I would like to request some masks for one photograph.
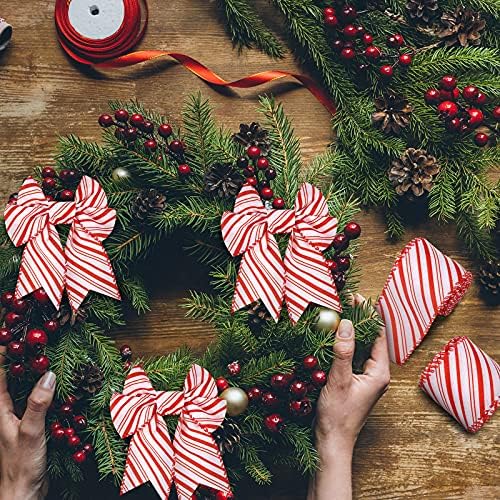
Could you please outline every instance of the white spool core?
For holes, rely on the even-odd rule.
[[[120,27],[124,19],[124,4],[123,0],[72,0],[69,6],[68,14],[69,20],[74,29],[79,32],[82,36],[92,39],[104,39],[114,34]]]

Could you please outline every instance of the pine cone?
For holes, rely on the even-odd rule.
[[[441,25],[435,30],[435,34],[444,41],[446,46],[459,46],[466,47],[470,45],[476,46],[480,44],[480,32],[485,28],[486,23],[481,17],[480,13],[475,12],[462,6],[457,6],[454,12],[446,12],[442,14],[440,21]]]
[[[240,131],[233,135],[233,139],[240,144],[246,147],[252,146],[256,146],[260,148],[263,154],[267,154],[270,148],[270,143],[268,137],[268,131],[264,129],[256,122],[252,122],[251,124],[240,124]]]
[[[433,177],[439,173],[440,167],[435,157],[429,154],[425,150],[412,148],[408,148],[404,153],[402,157],[393,161],[388,173],[389,178],[399,196],[407,195],[410,200],[414,196],[419,197],[430,190],[433,184]]]
[[[78,323],[83,323],[87,320],[88,316],[88,310],[90,305],[90,301],[88,300],[82,304],[76,312],[72,311],[71,307],[65,303],[61,304],[59,311],[55,314],[53,319],[57,320],[62,327],[69,322],[70,325],[73,326]]]
[[[376,112],[372,113],[372,122],[376,127],[381,129],[384,133],[388,134],[392,132],[397,135],[409,124],[411,112],[413,111],[413,107],[409,104],[408,100],[400,96],[389,94],[375,99]]]
[[[490,260],[482,264],[479,271],[479,283],[481,292],[485,299],[496,304],[500,302],[500,265],[495,261]]]
[[[431,20],[435,17],[438,9],[438,0],[408,0],[406,7],[409,17],[417,22],[425,25],[429,25]]]
[[[271,321],[272,317],[269,313],[266,307],[259,301],[251,306],[247,313],[249,314],[248,321],[249,326],[253,331],[257,331],[261,329],[267,321]]]
[[[75,394],[79,399],[87,395],[93,396],[102,388],[104,380],[104,375],[100,367],[93,364],[80,367],[75,373],[74,376],[75,385],[77,389]]]
[[[241,431],[237,423],[233,419],[225,418],[221,425],[213,434],[214,439],[218,445],[221,455],[225,453],[232,453],[235,446],[239,444],[241,440]]]
[[[160,213],[164,210],[166,203],[166,196],[154,188],[145,189],[140,192],[135,199],[131,208],[131,212],[135,220],[140,222],[144,222],[148,216]]]
[[[243,177],[238,173],[233,165],[225,163],[215,163],[205,175],[205,192],[210,195],[217,196],[220,198],[231,198],[236,196],[244,182]]]

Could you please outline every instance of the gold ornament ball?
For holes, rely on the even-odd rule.
[[[249,403],[247,395],[245,391],[239,388],[235,387],[229,387],[221,393],[219,397],[223,399],[227,402],[227,416],[236,416],[242,414],[247,408]]]
[[[341,320],[340,316],[338,312],[334,310],[326,308],[321,308],[317,319],[316,326],[317,330],[324,332],[335,332],[339,325]]]
[[[126,168],[122,167],[116,167],[112,172],[112,178],[115,183],[118,183],[127,181],[130,177],[130,173]]]

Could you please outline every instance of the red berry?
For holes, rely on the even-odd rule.
[[[72,460],[77,464],[81,464],[85,462],[87,458],[86,452],[83,450],[78,450],[72,454]],[[68,443],[69,445],[69,440]]]
[[[274,199],[272,205],[274,209],[283,209],[285,206],[285,202],[283,198],[282,198],[279,197]]]
[[[53,189],[57,186],[57,182],[55,178],[51,177],[47,177],[43,179],[42,183],[42,187],[49,190]]]
[[[220,377],[216,379],[216,385],[219,392],[223,392],[225,390],[229,387],[229,383],[224,377]]]
[[[28,310],[29,304],[25,299],[21,298],[19,299],[13,299],[12,304],[11,302],[11,307],[16,313],[21,314],[25,314]]]
[[[264,392],[261,397],[261,401],[264,406],[269,408],[273,408],[279,405],[280,401],[279,399],[274,393],[270,392]]]
[[[172,126],[169,124],[161,124],[158,128],[158,132],[161,137],[165,138],[165,139],[169,137],[173,132]]]
[[[347,24],[343,29],[343,34],[348,38],[355,38],[357,35],[357,27],[351,24]]]
[[[299,399],[303,398],[307,393],[307,384],[304,382],[298,380],[291,382],[290,389],[290,393],[294,398]]]
[[[23,316],[11,311],[6,314],[4,318],[5,325],[8,327],[13,327],[20,323],[24,318]]]
[[[299,416],[300,414],[301,408],[301,404],[299,400],[291,400],[289,404],[289,410],[291,414],[295,416]]]
[[[62,424],[58,421],[55,421],[50,424],[50,429],[51,431],[57,429],[61,429],[63,428]]]
[[[445,126],[448,131],[452,132],[456,132],[460,131],[461,126],[462,122],[458,117],[455,117],[450,120],[445,121]]]
[[[182,164],[178,166],[178,171],[179,175],[183,176],[187,176],[191,174],[192,171],[190,166],[186,164]]]
[[[129,127],[122,130],[123,137],[129,142],[132,142],[136,140],[138,135],[138,131],[136,127]]]
[[[255,146],[251,146],[247,148],[247,154],[250,158],[255,159],[261,156],[261,151],[259,147]]]
[[[334,8],[330,6],[328,6],[323,9],[324,18],[325,17],[337,14]]]
[[[476,145],[481,147],[486,145],[487,144],[489,140],[489,136],[487,134],[481,133],[477,133],[474,137],[474,141]]]
[[[476,86],[472,85],[467,85],[469,86],[464,87],[462,91],[462,95],[465,100],[471,102],[473,102],[479,92],[479,90]]]
[[[54,168],[52,167],[47,166],[42,169],[41,174],[43,178],[51,178],[56,177],[56,172]]]
[[[291,401],[289,405],[289,409],[292,414],[297,417],[304,417],[310,414],[313,409],[311,401],[307,397],[297,401]]]
[[[460,94],[460,92],[458,88],[457,87],[449,91],[442,89],[440,92],[440,99],[443,101],[448,100],[455,101],[459,98]]]
[[[344,20],[349,21],[355,20],[357,17],[357,12],[354,6],[350,5],[344,5],[343,10],[342,8],[341,14]]]
[[[40,304],[48,304],[50,301],[50,299],[46,292],[41,288],[33,292],[33,298]]]
[[[373,36],[370,34],[368,33],[364,33],[362,39],[363,43],[368,46],[372,45],[373,41]]]
[[[47,320],[46,322],[45,320],[43,327],[48,333],[52,334],[57,332],[60,326],[59,322],[56,320]]]
[[[14,341],[9,342],[7,346],[7,354],[12,357],[18,358],[23,356],[25,351],[25,343],[22,341],[12,340]]]
[[[87,454],[92,453],[94,449],[92,445],[90,443],[86,443],[83,447],[83,449]]]
[[[349,269],[350,265],[350,258],[347,256],[341,256],[336,258],[337,265],[339,271],[346,271]]]
[[[127,122],[129,118],[129,113],[124,109],[120,109],[116,111],[114,115],[116,120],[123,123]]]
[[[113,125],[114,123],[113,118],[111,115],[107,114],[103,114],[99,117],[98,122],[101,127],[107,128]]]
[[[476,108],[468,108],[467,112],[469,116],[468,121],[468,125],[472,127],[476,127],[480,125],[483,121],[484,120],[484,116],[481,110]]]
[[[72,395],[70,395],[66,398],[65,403],[72,405],[76,404],[77,400],[76,396]]]
[[[315,368],[318,364],[318,361],[316,357],[312,355],[311,355],[304,357],[303,362],[304,368],[311,370]]]
[[[59,412],[61,416],[66,418],[70,417],[73,413],[73,406],[69,403],[65,403],[60,406],[59,411]],[[72,432],[68,429],[71,429],[74,434],[74,429],[70,428],[69,427],[66,431],[67,432]]]
[[[333,28],[337,26],[338,26],[339,22],[337,17],[334,15],[324,16],[324,23],[329,27]]]
[[[81,443],[81,439],[76,435],[74,435],[67,438],[67,443],[69,447],[74,448],[79,447]]]
[[[483,93],[479,91],[475,99],[475,104],[481,106],[487,103],[487,96]]]
[[[60,442],[66,437],[64,429],[61,427],[59,427],[52,430],[51,431],[51,438],[55,441]]]
[[[76,433],[75,429],[71,427],[66,427],[68,428],[64,428],[65,437],[68,438],[69,438],[76,435]]]
[[[379,68],[379,72],[381,76],[385,78],[388,78],[392,77],[393,73],[393,67],[390,65],[384,65]]]
[[[0,301],[3,306],[7,308],[10,308],[15,297],[13,292],[8,291],[3,293],[0,297]]]
[[[228,492],[220,491],[220,490],[215,493],[215,500],[234,500],[235,497],[234,496],[232,492]]]
[[[347,236],[343,233],[339,233],[334,236],[332,243],[334,249],[339,251],[343,250],[347,248],[349,244],[349,240]]]
[[[365,56],[369,59],[375,60],[379,58],[381,56],[381,52],[379,48],[373,45],[370,45],[366,47],[364,52]]]
[[[266,179],[271,180],[275,179],[277,175],[277,174],[276,170],[272,168],[268,168],[265,172]]]
[[[177,140],[174,140],[170,142],[169,146],[168,146],[171,151],[178,154],[183,153],[185,148],[183,143],[181,141]]]
[[[344,47],[344,43],[342,40],[338,39],[337,39],[332,42],[332,49],[337,52],[340,52]]]
[[[144,119],[142,115],[135,113],[130,118],[130,122],[132,125],[133,126],[139,128],[142,124],[144,121]]]
[[[345,287],[346,281],[345,275],[341,272],[339,271],[334,277],[335,284],[337,291],[340,291]]]
[[[427,104],[438,104],[440,101],[440,91],[436,89],[431,88],[426,91],[424,98]]]
[[[120,347],[120,351],[121,359],[124,361],[129,360],[132,356],[133,353],[131,348],[129,345],[125,344]]]
[[[64,189],[59,195],[59,197],[61,201],[71,201],[74,199],[74,195],[75,195],[74,191],[68,189]]]
[[[38,355],[30,361],[30,367],[32,371],[38,374],[42,374],[44,373],[49,369],[50,365],[50,362],[49,357],[43,354]]]
[[[244,169],[243,171],[243,175],[248,178],[249,177],[251,177],[255,175],[255,169],[254,167],[249,165],[249,166]]]
[[[269,160],[265,157],[259,157],[257,160],[256,164],[258,169],[263,170],[267,169],[269,166]]]
[[[23,376],[25,372],[25,368],[23,364],[20,362],[14,362],[10,364],[9,369],[10,374],[14,377],[18,378]]]
[[[25,340],[27,346],[33,349],[43,346],[47,345],[48,341],[48,337],[45,331],[40,329],[32,329],[27,332]]]
[[[356,239],[360,236],[361,232],[361,228],[360,225],[355,222],[350,222],[345,225],[344,232],[344,233],[350,240],[355,239]]]
[[[336,260],[331,259],[327,259],[326,262],[327,267],[333,272],[336,272],[338,268],[337,262],[334,261]]]
[[[356,55],[356,53],[354,49],[349,47],[346,47],[342,49],[340,55],[342,59],[347,60],[352,60]]]
[[[256,387],[251,387],[247,392],[248,399],[252,402],[258,402],[261,400],[262,396],[262,392],[260,388]]]
[[[270,384],[272,388],[280,391],[283,391],[287,389],[290,383],[290,381],[289,377],[285,374],[275,374],[271,377],[270,382]]]
[[[398,59],[400,64],[404,66],[409,66],[412,62],[412,58],[410,54],[408,54],[404,53],[406,54],[401,54]]]
[[[251,177],[247,178],[247,184],[249,184],[251,186],[256,186],[258,182],[256,177]]]
[[[326,373],[322,370],[314,370],[311,374],[311,379],[313,383],[316,387],[321,387],[325,385],[326,384],[327,378]]]
[[[264,418],[264,424],[267,430],[273,433],[279,433],[284,427],[284,418],[280,414],[275,413],[268,415]]]
[[[390,35],[387,39],[387,44],[389,47],[396,48],[401,47],[404,43],[404,39],[402,35],[400,34],[393,34],[395,35]]]
[[[437,108],[439,113],[445,118],[451,118],[455,117],[458,113],[458,107],[455,102],[449,101],[444,101],[439,104]]]
[[[448,90],[452,90],[456,87],[457,83],[457,79],[454,76],[450,75],[446,75],[441,78],[439,86],[443,89]]]
[[[139,125],[140,130],[147,134],[149,134],[153,133],[154,129],[154,124],[150,121],[146,120]]]
[[[241,366],[239,362],[238,361],[234,361],[230,363],[227,366],[228,373],[232,376],[236,376],[240,374],[241,370]]]
[[[153,139],[150,139],[144,142],[144,148],[149,152],[153,152],[157,150],[158,145],[157,141]]]
[[[7,345],[10,341],[12,341],[13,336],[11,330],[7,328],[0,328],[0,345],[3,346]]]
[[[269,187],[264,187],[260,190],[260,194],[263,199],[268,200],[272,198],[273,198],[274,194],[273,190]]]
[[[73,423],[76,429],[79,430],[84,430],[87,426],[87,420],[85,416],[83,415],[77,415],[73,417]]]
[[[493,110],[492,112],[493,116],[496,121],[500,121],[500,106],[496,106]]]

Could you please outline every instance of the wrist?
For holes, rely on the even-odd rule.
[[[44,497],[39,486],[34,484],[29,484],[23,481],[2,481],[0,483],[0,500],[39,500],[44,498]]]
[[[339,432],[331,432],[326,435],[316,432],[316,448],[321,459],[334,456],[340,457],[352,456],[356,440],[356,436]]]

